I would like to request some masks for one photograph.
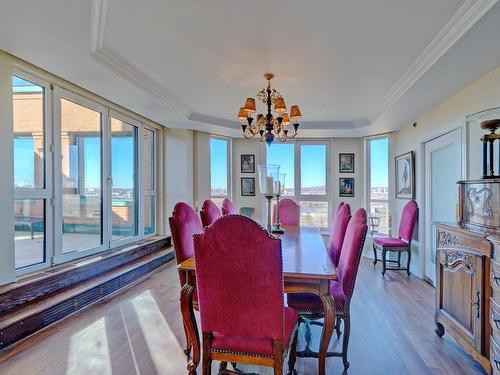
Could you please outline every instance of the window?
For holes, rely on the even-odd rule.
[[[61,226],[62,236],[62,253],[68,253],[103,246],[103,163],[102,159],[103,139],[103,112],[94,108],[89,108],[81,104],[62,97],[60,103],[61,128],[59,136],[62,157],[60,169],[62,201],[62,222],[57,224]]]
[[[389,201],[388,188],[389,184],[388,175],[388,164],[389,142],[387,137],[382,138],[371,139],[367,141],[368,149],[368,153],[370,169],[368,173],[368,202],[369,216],[379,218],[379,226],[377,231],[384,234],[389,234],[390,227],[389,224]]]
[[[126,244],[156,233],[157,204],[156,169],[156,129],[108,108],[95,100],[88,99],[57,86],[53,87],[48,83],[20,69],[12,78],[13,102],[14,203],[15,255],[15,267],[18,274],[60,263]]]
[[[328,162],[329,158],[329,143],[318,141],[301,141],[296,143],[272,144],[267,150],[267,163],[281,165],[280,173],[285,173],[285,196],[289,196],[294,198],[299,203],[301,212],[300,217],[301,225],[325,228],[329,227],[329,179],[328,175],[329,166]]]
[[[15,200],[14,204],[15,248],[15,269],[24,269],[43,264],[47,262],[47,226],[50,222],[47,202],[51,195],[50,181],[46,179],[47,157],[47,91],[48,85],[31,77],[22,78],[14,75],[12,79],[13,101],[13,121],[14,182]]]
[[[137,185],[136,177],[137,173],[137,139],[138,127],[111,116],[111,160],[112,182],[112,211],[111,215],[112,227],[112,240],[115,241],[138,236]]]
[[[156,211],[156,198],[155,157],[156,150],[155,143],[156,142],[155,133],[152,129],[144,128],[143,135],[143,168],[144,204],[144,235],[150,235],[155,233]]]
[[[211,198],[218,206],[222,206],[222,202],[225,197],[230,197],[229,190],[230,183],[229,180],[229,141],[226,139],[211,137],[210,140],[210,162],[211,184]]]

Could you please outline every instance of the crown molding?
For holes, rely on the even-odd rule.
[[[104,44],[104,33],[106,25],[106,18],[109,0],[93,0],[92,9],[91,34],[91,55],[94,60],[103,66],[139,89],[157,98],[187,118],[194,112],[192,110],[174,98],[161,87],[148,77],[105,49]]]
[[[369,116],[369,122],[374,123],[378,116],[395,103],[401,97],[461,38],[488,10],[496,4],[498,0],[467,0],[433,39],[402,76],[377,105],[372,111]]]

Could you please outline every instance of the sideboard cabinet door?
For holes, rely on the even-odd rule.
[[[438,249],[437,286],[439,290],[437,294],[437,303],[438,307],[436,320],[445,324],[447,328],[455,333],[454,337],[459,337],[480,352],[482,351],[482,317],[484,305],[483,301],[484,297],[483,277],[485,257],[464,251],[453,249]]]

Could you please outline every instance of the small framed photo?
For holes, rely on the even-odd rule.
[[[241,180],[241,196],[255,196],[255,178],[253,177],[242,177]]]
[[[409,152],[395,157],[396,191],[396,198],[407,199],[413,199],[415,195],[415,184],[414,155],[413,150]]]
[[[354,169],[355,155],[354,153],[340,153],[339,156],[339,173],[354,173]]]
[[[241,157],[241,173],[255,173],[255,155],[253,154],[242,154]]]
[[[354,193],[355,189],[354,184],[354,178],[339,178],[339,196],[342,197],[354,197]]]

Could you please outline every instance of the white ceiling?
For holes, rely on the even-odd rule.
[[[303,115],[301,133],[306,136],[357,136],[374,134],[402,127],[422,113],[500,64],[500,5],[494,0],[415,0],[343,1],[319,0],[312,2],[293,0],[240,2],[233,0],[198,1],[194,0],[87,0],[0,0],[0,48],[167,126],[197,129],[238,136],[237,111],[247,96],[254,96],[266,84],[261,75],[269,70],[277,75],[272,85],[283,94],[288,105],[299,104]]]

